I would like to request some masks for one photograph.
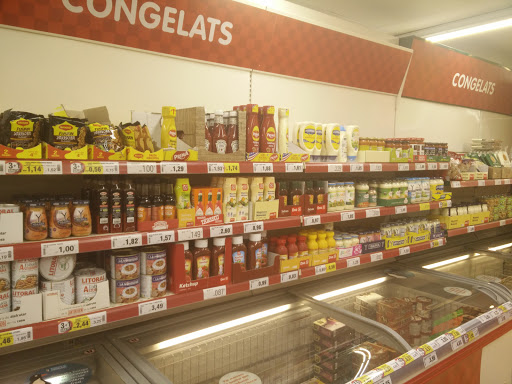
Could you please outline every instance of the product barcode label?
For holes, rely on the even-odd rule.
[[[222,163],[208,163],[208,173],[224,173],[224,164]]]
[[[58,332],[59,334],[77,331],[101,325],[106,324],[107,318],[106,311],[101,312],[78,317],[72,318],[59,322],[58,327]]]
[[[415,166],[415,170],[417,171],[421,171],[426,169],[426,167],[425,163],[416,163]]]
[[[305,216],[304,219],[304,226],[306,226],[317,225],[321,223],[320,215],[317,215],[313,216]]]
[[[119,164],[116,162],[103,162],[87,161],[85,162],[75,162],[71,163],[71,174],[97,175],[119,174]]]
[[[41,257],[47,257],[58,256],[62,255],[79,253],[79,244],[78,240],[71,240],[67,241],[47,243],[41,243]]]
[[[428,163],[428,170],[437,170],[438,168],[438,164],[436,163]]]
[[[155,162],[127,162],[127,170],[128,174],[156,174],[157,172],[157,163]]]
[[[178,233],[178,242],[187,241],[201,239],[203,238],[203,228],[193,228],[189,229],[182,229],[177,231]]]
[[[403,214],[407,213],[407,206],[396,206],[395,209],[395,214]]]
[[[331,173],[341,173],[343,170],[343,165],[341,164],[328,164],[328,172]]]
[[[341,221],[345,221],[354,220],[355,218],[355,213],[354,211],[350,211],[348,212],[342,212],[341,215]]]
[[[321,265],[315,266],[315,275],[325,274],[326,272],[326,265],[325,264]]]
[[[298,280],[299,276],[299,272],[297,271],[290,271],[292,272],[281,273],[281,283],[285,283],[291,281]]]
[[[482,187],[487,185],[486,184],[485,180],[478,180],[478,186]]]
[[[225,225],[210,227],[210,237],[214,237],[229,236],[233,234],[233,228],[231,224],[227,225]]]
[[[273,164],[271,163],[253,163],[253,172],[256,173],[273,173]]]
[[[207,300],[221,297],[226,296],[226,286],[224,285],[222,286],[215,287],[204,289],[203,292],[203,300]]]
[[[304,167],[303,163],[286,163],[286,172],[288,173],[292,173],[303,172],[303,167]]]
[[[33,340],[33,331],[32,327],[27,327],[21,329],[5,332],[0,333],[0,348],[31,341]]]
[[[0,247],[0,262],[13,261],[14,259],[14,254],[12,245],[7,247]]]
[[[161,231],[152,233],[148,233],[147,238],[148,245],[166,243],[174,242],[175,240],[175,233],[172,229],[167,231]]]
[[[371,254],[371,262],[375,262],[378,261],[383,260],[383,254],[382,252],[379,252]]]
[[[502,185],[502,180],[501,179],[497,179],[496,181],[495,179],[495,185]]]
[[[358,257],[353,257],[355,258],[351,258],[347,259],[347,268],[358,266],[360,265],[360,258]]]
[[[438,360],[435,350],[433,352],[423,358],[423,360],[425,368],[428,368],[439,361]]]
[[[441,170],[445,170],[449,169],[449,164],[446,162],[442,162],[444,163],[439,163],[439,169]]]
[[[409,164],[407,163],[399,163],[398,166],[398,171],[409,171],[410,169]]]
[[[475,232],[475,227],[473,226],[468,226],[467,229],[467,233],[471,233]]]
[[[262,221],[257,221],[259,222],[252,222],[244,223],[244,233],[252,233],[259,232],[263,231],[264,226]]]
[[[382,164],[378,163],[371,163],[370,166],[370,171],[373,172],[382,172],[383,168]]]
[[[372,209],[367,209],[366,212],[366,218],[379,217],[380,215],[380,210],[379,208],[376,208]]]
[[[167,301],[164,297],[163,299],[160,299],[149,302],[141,303],[138,306],[139,312],[139,316],[157,312],[162,311],[167,309]]]
[[[111,238],[111,248],[114,249],[123,248],[128,247],[139,246],[143,245],[142,240],[142,235],[140,234],[129,234],[131,235],[127,235],[115,236]]]
[[[404,246],[406,247],[400,247],[399,250],[399,254],[400,256],[410,254],[410,247],[408,246]]]
[[[163,174],[187,174],[188,172],[188,167],[186,162],[162,162],[160,165],[162,175]]]
[[[481,315],[476,318],[482,323],[484,323],[491,320],[495,317],[493,313],[492,312],[488,312]]]
[[[463,338],[460,337],[456,339],[451,341],[451,347],[452,351],[454,351],[460,348],[464,345],[464,341]]]
[[[362,164],[356,163],[358,164],[350,164],[350,172],[363,172],[364,170],[364,165]]]
[[[461,186],[461,185],[460,181],[451,181],[451,187],[454,188],[460,188]]]
[[[269,285],[269,278],[267,277],[262,277],[262,278],[250,280],[249,282],[250,288],[250,290],[253,290],[261,288],[268,287]]]

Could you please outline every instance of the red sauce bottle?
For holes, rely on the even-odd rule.
[[[212,257],[211,262],[211,276],[225,275],[224,264],[225,266],[225,238],[214,238],[213,241]]]
[[[246,271],[247,267],[247,248],[243,241],[243,236],[234,236],[232,239],[232,260],[233,264],[240,264],[242,268],[242,271]]]
[[[224,124],[223,111],[217,110],[215,113],[215,120],[212,137],[213,141],[213,152],[221,154],[226,154],[227,141],[227,137],[226,128]]]
[[[279,256],[279,259],[282,260],[288,260],[288,250],[285,244],[286,244],[286,240],[284,239],[280,239],[277,241],[277,245],[276,252]]]
[[[315,191],[313,187],[313,181],[311,180],[309,180],[305,182],[305,195],[306,195],[305,199],[308,203],[309,205],[313,205],[315,202]]]
[[[289,193],[289,197],[288,202],[291,205],[295,206],[299,206],[300,204],[300,197],[303,193],[300,184],[300,182],[292,181]]]
[[[247,116],[246,125],[246,153],[259,152],[259,149],[260,133],[259,129],[258,104],[248,104],[246,107]]]
[[[298,242],[297,246],[298,250],[298,257],[301,257],[308,256],[308,247],[306,241],[306,236],[299,236],[298,238]]]
[[[208,239],[202,239],[200,240],[195,240],[194,246],[193,257],[194,262],[193,267],[193,279],[196,280],[210,277],[210,272],[211,252],[208,246]]]
[[[276,253],[276,249],[277,245],[278,237],[272,236],[270,239],[270,243],[269,245],[268,252]]]
[[[324,183],[321,181],[317,180],[316,179],[314,183],[315,203],[318,204],[324,204],[324,193],[325,195]]]
[[[263,245],[261,241],[261,233],[250,233],[249,240],[247,244],[247,252],[248,254],[247,259],[248,269],[260,269],[267,266],[267,261],[264,257],[263,252]]]
[[[193,278],[193,270],[194,258],[192,253],[189,249],[189,242],[185,241],[177,244],[182,244],[184,247],[184,251],[185,269],[184,274],[185,272],[185,280],[188,284]]]
[[[210,130],[208,124],[208,120],[206,120],[205,125],[205,150],[211,152],[213,147],[213,141]]]
[[[227,131],[227,146],[226,153],[235,153],[238,151],[239,145],[238,129],[237,122],[237,112],[232,110],[229,114],[229,117]]]
[[[298,247],[296,243],[296,239],[297,240],[295,236],[289,236],[287,240],[288,246],[288,259],[294,259],[298,257]]]
[[[267,106],[263,108],[263,120],[260,131],[260,138],[261,136],[260,145],[260,152],[265,153],[276,153],[276,131],[274,117],[274,106]]]

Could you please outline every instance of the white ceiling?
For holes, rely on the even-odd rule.
[[[512,0],[361,0],[287,0],[289,1],[366,27],[380,32],[398,36],[416,35],[422,37],[433,34],[476,25],[512,17]],[[512,26],[501,30],[445,41],[443,44],[468,53],[512,68]]]

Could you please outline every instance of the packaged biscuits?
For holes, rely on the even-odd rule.
[[[14,260],[11,264],[11,274],[12,272],[11,282],[12,288],[16,290],[29,289],[36,288],[37,291],[38,283],[38,273],[39,259],[25,259],[21,260]]]

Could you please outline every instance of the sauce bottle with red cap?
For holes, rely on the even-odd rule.
[[[274,117],[274,106],[264,106],[263,109],[263,121],[261,126],[260,135],[261,139],[260,146],[260,152],[265,153],[275,153],[276,151],[277,136],[276,131]]]
[[[248,104],[246,107],[247,116],[246,129],[246,152],[248,153],[259,152],[260,140],[260,127],[258,119],[259,119],[258,114],[259,109],[257,104]]]

